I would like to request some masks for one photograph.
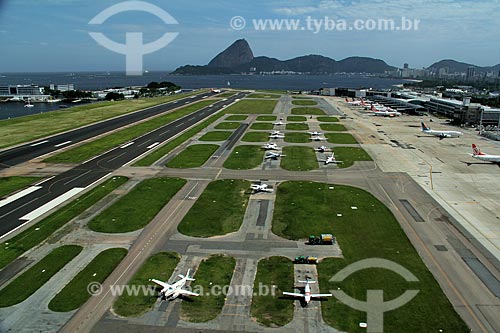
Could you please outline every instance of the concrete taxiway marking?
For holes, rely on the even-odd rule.
[[[118,155],[108,160],[108,162],[112,162],[112,161],[117,159],[121,157],[127,153],[125,152],[123,153]]]
[[[67,141],[62,143],[61,143],[54,146],[55,147],[59,147],[70,144],[72,141]]]
[[[43,187],[37,186],[32,186],[11,196],[10,196],[5,199],[0,201],[0,207],[2,207],[23,197],[33,192],[38,190]]]
[[[130,142],[120,147],[122,149],[126,148],[134,144],[134,142]]]
[[[45,140],[43,141],[29,145],[32,147],[44,144],[45,143],[50,142],[47,140]]]
[[[66,182],[62,185],[66,185],[78,179],[91,172],[93,171],[91,170],[87,170],[86,172],[72,179],[67,182]]]
[[[20,220],[31,221],[44,214],[79,193],[85,189],[83,188],[73,188],[73,189],[54,199],[44,205],[18,219]]]

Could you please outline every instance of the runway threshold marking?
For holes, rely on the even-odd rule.
[[[84,188],[74,188],[45,204],[20,218],[18,219],[21,220],[28,221],[28,222],[33,220],[49,211],[84,190]]]
[[[68,144],[72,142],[73,141],[68,141],[61,143],[54,146],[55,147],[60,147]]]
[[[43,141],[29,145],[32,147],[44,144],[45,143],[50,142],[47,140],[45,140]]]
[[[32,186],[28,188],[19,192],[0,201],[0,207],[2,207],[8,205],[8,204],[17,200],[29,194],[42,188],[41,186]]]

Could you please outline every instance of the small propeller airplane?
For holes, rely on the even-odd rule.
[[[321,146],[317,148],[315,148],[316,151],[321,153],[330,152],[331,150],[331,149],[323,145],[324,146]]]
[[[281,120],[277,122],[272,123],[274,124],[272,125],[278,126],[282,126],[287,124]]]
[[[310,140],[315,141],[327,141],[327,139],[323,137],[316,135],[311,135]]]
[[[271,159],[275,160],[284,156],[286,156],[281,153],[277,152],[267,152],[265,156],[266,161],[267,159]]]
[[[265,184],[252,184],[251,187],[251,191],[252,189],[254,193],[262,192],[266,192],[270,193],[273,192],[273,188],[269,187],[269,185]]]
[[[322,162],[326,165],[331,164],[340,164],[344,162],[342,161],[337,161],[333,153],[331,154],[333,155],[327,156],[328,157],[324,160],[319,160],[317,161]]]
[[[262,149],[267,150],[279,150],[279,148],[277,144],[275,143],[268,143],[264,145],[263,144]]]
[[[318,136],[324,134],[321,132],[314,131],[312,132],[308,132],[308,134],[310,134],[312,136]]]
[[[306,305],[314,298],[330,297],[333,295],[331,294],[312,294],[310,288],[310,284],[313,284],[317,282],[315,281],[310,280],[306,276],[306,280],[304,281],[299,280],[298,282],[301,283],[305,283],[304,292],[303,294],[301,293],[283,292],[283,295],[291,296],[295,297],[304,298]]]
[[[190,296],[199,296],[199,294],[189,291],[183,288],[187,281],[193,281],[196,279],[189,277],[190,270],[189,268],[185,276],[181,274],[178,275],[181,279],[176,282],[172,284],[167,283],[156,279],[151,279],[149,280],[161,286],[162,289],[158,295],[167,299],[171,298],[172,299],[176,298],[181,295]]]

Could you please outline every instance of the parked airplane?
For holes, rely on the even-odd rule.
[[[285,135],[283,134],[272,134],[268,137],[271,139],[281,139],[285,137]]]
[[[474,158],[479,160],[484,161],[495,163],[499,165],[500,167],[500,155],[493,155],[487,154],[483,152],[474,144],[472,144],[472,147],[473,153],[468,155]]]
[[[323,137],[321,137],[317,135],[312,135],[310,139],[310,140],[315,141],[327,141],[327,139]]]
[[[280,120],[280,121],[273,123],[273,125],[279,126],[286,125],[286,123]]]
[[[272,152],[267,152],[265,156],[265,159],[273,159],[275,160],[281,157],[286,156],[281,153],[277,152],[278,153]]]
[[[254,193],[261,192],[266,192],[270,193],[273,192],[273,189],[266,184],[252,184],[251,187]]]
[[[385,110],[378,110],[374,111],[373,115],[375,116],[392,117],[401,116],[401,113],[393,110],[392,108],[388,108]]]
[[[214,93],[221,93],[221,90],[219,89],[211,89],[211,92]]]
[[[266,150],[278,150],[279,148],[277,144],[275,143],[268,143],[262,146],[262,148]]]
[[[311,132],[308,132],[308,134],[310,134],[312,136],[318,136],[323,134],[323,133],[315,131]]]
[[[331,151],[331,149],[325,146],[321,146],[315,149],[318,153],[319,152],[323,153]]]
[[[427,126],[424,122],[421,122],[421,131],[426,134],[437,136],[441,140],[445,138],[450,138],[459,137],[463,135],[463,133],[458,131],[443,131],[431,130],[431,128]]]
[[[167,298],[176,298],[181,295],[192,296],[199,296],[199,294],[183,289],[183,288],[187,281],[192,281],[196,280],[188,276],[190,271],[189,268],[185,276],[181,274],[177,276],[182,278],[173,284],[169,284],[165,282],[154,279],[149,280],[159,285],[163,288],[160,292],[160,296]]]
[[[344,162],[342,161],[337,161],[334,155],[335,154],[331,154],[333,155],[327,156],[326,160],[319,160],[317,161],[322,162],[326,165],[331,164],[340,164]]]
[[[310,284],[316,283],[316,281],[312,281],[307,278],[306,277],[306,281],[300,281],[300,280],[297,282],[304,283],[305,283],[304,292],[304,294],[301,293],[283,292],[283,295],[285,295],[304,298],[306,304],[308,304],[311,300],[313,298],[329,297],[333,295],[331,294],[312,294],[310,288]]]

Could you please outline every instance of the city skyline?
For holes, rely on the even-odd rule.
[[[0,72],[92,71],[96,70],[123,71],[125,67],[125,57],[104,48],[90,37],[89,32],[98,31],[120,44],[124,42],[126,32],[143,32],[145,42],[152,42],[167,32],[179,32],[178,36],[169,45],[154,53],[144,56],[144,70],[171,70],[186,64],[204,64],[240,37],[249,41],[256,56],[265,55],[283,60],[309,54],[318,54],[339,60],[352,56],[363,56],[382,59],[390,65],[402,68],[404,63],[409,63],[411,68],[421,68],[443,59],[451,59],[480,66],[494,66],[500,62],[499,36],[495,33],[500,25],[491,14],[500,4],[498,0],[471,1],[426,0],[420,1],[377,0],[361,2],[340,0],[308,1],[258,1],[250,3],[236,3],[228,1],[183,3],[179,1],[148,1],[169,13],[179,24],[167,25],[150,13],[138,12],[125,12],[110,18],[98,28],[87,23],[105,9],[123,1],[16,0],[0,1],[0,41],[7,46],[3,51]],[[327,19],[350,24],[356,20],[392,19],[398,22],[403,19],[419,20],[418,30],[400,31],[368,30],[344,31],[326,29],[323,20]],[[300,20],[302,26],[295,30],[256,30],[254,20]],[[233,17],[243,17],[247,24],[243,29],[236,29],[230,25]],[[305,23],[315,19],[321,26],[311,24],[311,31]]]

